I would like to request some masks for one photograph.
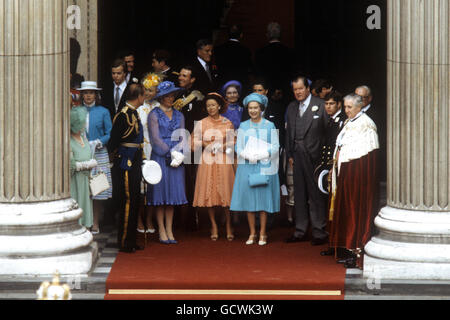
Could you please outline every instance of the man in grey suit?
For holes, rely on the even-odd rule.
[[[286,152],[289,163],[294,169],[294,182],[296,229],[295,233],[285,241],[289,243],[305,241],[308,227],[311,222],[312,230],[312,245],[321,245],[327,243],[329,235],[326,231],[327,219],[326,198],[322,195],[314,178],[314,170],[320,162],[321,152],[321,146],[324,142],[326,129],[329,118],[324,107],[324,101],[312,95],[310,91],[310,85],[307,78],[303,76],[297,76],[292,83],[292,87],[296,100],[288,106],[287,115],[286,148]]]

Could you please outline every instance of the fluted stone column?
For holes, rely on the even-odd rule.
[[[450,32],[450,0],[388,0],[388,78],[387,82],[388,94],[388,162],[387,207],[382,209],[375,221],[379,234],[370,241],[365,249],[364,276],[382,279],[450,279],[450,71]]]
[[[69,52],[68,32],[66,26],[66,11],[69,0],[0,0],[0,209],[0,274],[52,274],[57,270],[62,274],[84,274],[90,271],[98,250],[90,232],[79,226],[78,221],[82,213],[75,201],[70,198],[70,171],[69,167],[70,153]]]

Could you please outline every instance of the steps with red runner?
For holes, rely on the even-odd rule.
[[[110,300],[271,300],[313,300],[323,299],[330,300],[343,299],[346,269],[341,265],[336,264],[333,258],[320,256],[320,251],[325,250],[326,246],[313,247],[309,242],[287,244],[282,240],[292,232],[288,229],[278,229],[269,232],[269,242],[267,246],[245,245],[248,235],[242,229],[233,242],[228,242],[222,234],[217,242],[210,241],[208,234],[202,232],[191,234],[178,234],[179,245],[163,245],[152,239],[145,250],[131,254],[119,253],[107,281],[105,299]]]

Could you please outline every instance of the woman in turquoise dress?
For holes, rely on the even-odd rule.
[[[88,141],[85,135],[85,131],[87,111],[84,107],[76,107],[71,110],[70,118],[71,124],[71,136],[70,140],[71,154],[70,164],[71,182],[71,197],[76,200],[79,206],[83,210],[82,216],[79,221],[80,225],[84,226],[89,229],[93,227],[93,209],[92,200],[90,196],[89,178],[91,170],[97,166],[97,161],[93,159],[91,149]]]
[[[280,185],[278,173],[279,157],[279,143],[278,132],[272,122],[262,118],[262,113],[267,105],[268,101],[267,97],[254,93],[245,98],[244,103],[249,112],[250,120],[241,123],[237,138],[236,149],[238,160],[238,164],[232,197],[230,211],[247,212],[247,216],[250,230],[250,236],[246,244],[250,245],[255,243],[257,238],[256,229],[256,213],[259,213],[260,223],[259,245],[267,245],[267,240],[266,227],[268,214],[278,213],[280,210]]]

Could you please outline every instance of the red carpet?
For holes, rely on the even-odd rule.
[[[157,236],[153,235],[145,250],[132,254],[119,254],[107,281],[105,299],[110,300],[251,300],[335,300],[344,298],[345,268],[335,262],[333,258],[320,256],[320,252],[327,247],[312,247],[309,242],[290,244],[283,243],[283,239],[291,233],[289,229],[278,228],[269,233],[269,244],[263,248],[257,245],[245,246],[248,237],[247,230],[243,228],[236,234],[237,239],[230,243],[223,236],[216,242],[209,241],[209,235],[204,232],[189,234],[177,234],[178,245],[162,245],[155,241]]]

